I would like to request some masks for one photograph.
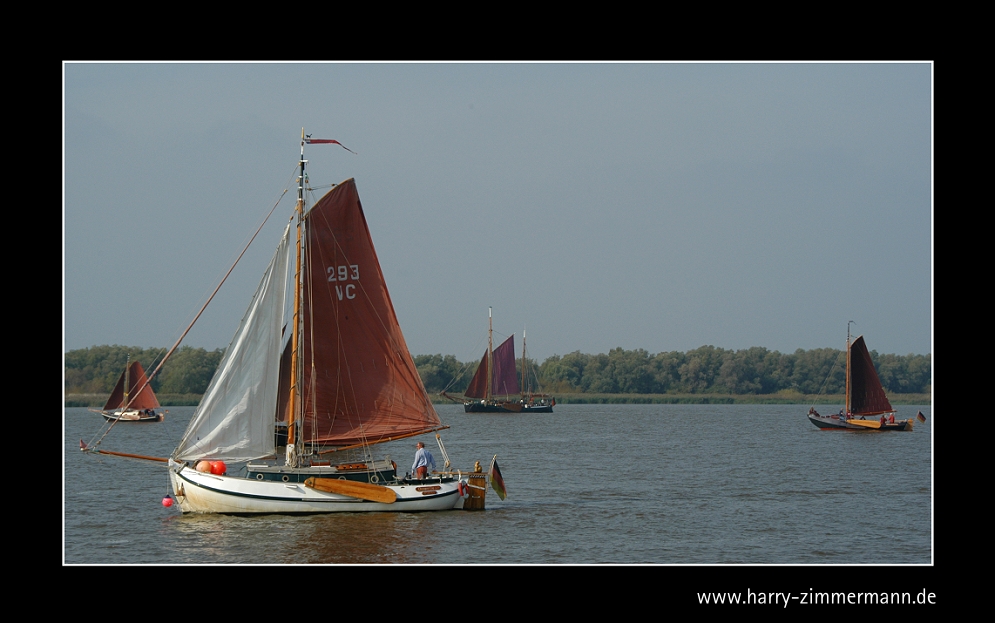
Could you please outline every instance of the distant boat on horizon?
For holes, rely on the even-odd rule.
[[[895,420],[895,411],[886,395],[862,335],[851,343],[850,331],[848,322],[847,334],[845,404],[839,413],[825,416],[819,414],[813,406],[809,409],[808,417],[815,426],[824,430],[858,430],[913,431],[913,419]],[[925,419],[921,412],[917,415],[921,421]]]
[[[161,407],[157,398],[139,361],[130,362],[130,355],[128,361],[111,394],[100,413],[107,421],[136,422],[162,422],[164,418],[164,411],[157,412]]]
[[[466,413],[551,413],[555,404],[555,398],[540,391],[532,391],[532,371],[526,356],[524,332],[523,337],[522,368],[522,383],[519,382],[515,366],[514,333],[494,350],[493,345],[492,310],[489,308],[488,346],[470,382],[461,399],[453,397],[443,391],[441,395],[455,402],[462,402]]]

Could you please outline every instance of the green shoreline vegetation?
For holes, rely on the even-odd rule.
[[[835,349],[797,350],[789,355],[759,347],[733,351],[707,345],[691,351],[651,353],[641,349],[627,350],[616,348],[605,354],[590,355],[576,351],[563,356],[553,355],[540,364],[531,359],[529,367],[536,371],[539,386],[562,404],[823,404],[842,405],[845,380],[845,352]],[[129,358],[139,360],[148,373],[154,369],[167,349],[104,345],[64,353],[64,406],[100,408],[114,387]],[[223,349],[208,351],[202,348],[182,347],[174,354],[151,383],[163,407],[197,405],[223,355]],[[910,354],[903,356],[870,352],[871,356],[891,404],[931,404],[931,356]],[[415,366],[434,403],[448,402],[438,394],[444,390],[457,397],[466,388],[478,362],[460,363],[453,355],[414,355]]]
[[[844,401],[843,395],[811,395],[797,394],[788,392],[768,395],[695,394],[555,394],[557,404],[781,404],[816,405],[842,405]],[[105,394],[66,394],[64,407],[81,407],[98,408],[102,407],[107,398]],[[194,393],[180,395],[164,394],[157,396],[164,407],[187,406],[197,406],[202,396]],[[907,405],[931,405],[931,394],[888,394],[889,399],[894,406]],[[431,394],[432,404],[453,404],[450,400]]]

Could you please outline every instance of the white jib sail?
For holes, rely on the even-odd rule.
[[[289,224],[240,324],[221,362],[173,455],[176,460],[189,461],[207,458],[236,461],[259,458],[275,453],[274,430],[278,390],[282,326],[290,251]]]

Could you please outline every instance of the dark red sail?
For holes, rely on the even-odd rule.
[[[129,409],[143,410],[160,408],[160,405],[150,385],[147,384],[147,377],[139,361],[130,362],[127,372],[123,372],[103,409],[106,411],[124,408],[130,401]],[[128,376],[128,401],[124,397],[125,376]],[[144,386],[141,393],[136,396],[136,392]]]
[[[304,422],[299,441],[334,444],[373,443],[401,435],[427,430],[442,424],[427,395],[402,335],[367,225],[354,180],[347,180],[329,192],[306,214],[305,291],[301,307],[304,320],[302,366],[303,387],[300,399],[304,410]]]
[[[493,374],[492,395],[504,396],[520,394],[520,388],[515,367],[514,334],[493,351]]]
[[[485,398],[487,390],[488,369],[487,352],[485,351],[474,375],[467,389],[463,395],[470,398]]]
[[[493,351],[493,373],[491,389],[491,396],[505,396],[521,394],[515,366],[514,335],[512,335]],[[488,370],[486,350],[477,369],[464,395],[470,398],[487,398],[486,387]]]
[[[850,411],[856,415],[875,415],[894,411],[884,391],[862,336],[856,339],[851,346],[850,359]]]

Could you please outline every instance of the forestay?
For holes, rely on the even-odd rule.
[[[207,458],[235,461],[255,459],[275,454],[274,426],[278,389],[280,351],[290,252],[288,225],[274,255],[234,336],[182,439],[173,454],[175,460],[189,461]]]

